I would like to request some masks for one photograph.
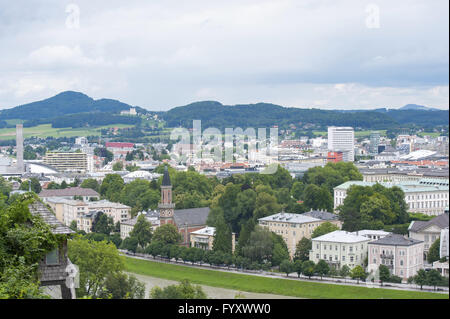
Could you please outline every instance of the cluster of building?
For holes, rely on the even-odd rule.
[[[380,265],[384,265],[388,267],[392,275],[396,275],[406,281],[410,277],[415,275],[419,269],[434,268],[439,270],[443,276],[449,276],[448,253],[448,235],[449,219],[448,212],[435,217],[427,222],[413,221],[409,228],[409,237],[380,230],[363,230],[352,232],[338,230],[313,238],[311,236],[316,228],[325,222],[330,222],[341,228],[341,223],[336,215],[328,212],[318,211],[312,211],[304,214],[292,214],[280,213],[259,219],[259,225],[282,236],[287,245],[291,258],[295,255],[297,243],[304,237],[312,240],[312,248],[309,253],[309,259],[316,263],[323,259],[332,267],[339,269],[346,265],[351,269],[357,266],[365,267],[368,272],[376,272]],[[427,256],[430,245],[440,238],[440,256],[448,258],[446,262],[436,262],[431,265],[426,265]]]

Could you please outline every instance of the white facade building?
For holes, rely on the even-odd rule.
[[[343,160],[347,162],[354,162],[354,150],[355,146],[354,137],[354,129],[351,127],[335,127],[331,126],[333,127],[328,127],[328,150],[333,151],[339,151],[343,152]]]
[[[358,235],[344,231],[338,230],[312,239],[312,249],[310,253],[309,259],[315,263],[316,263],[320,260],[324,260],[337,269],[339,269],[345,265],[352,269],[358,265],[363,266],[364,260],[367,256],[368,243],[372,240],[367,237]]]

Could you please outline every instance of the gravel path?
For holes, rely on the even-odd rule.
[[[301,299],[293,297],[271,294],[258,293],[246,292],[235,290],[201,285],[208,298],[213,299],[234,299],[237,293],[241,293],[241,298],[250,299]],[[178,284],[180,283],[176,281],[147,276],[133,273],[129,273],[145,284],[146,288],[146,298],[149,298],[149,292],[155,285],[162,288],[171,285]]]

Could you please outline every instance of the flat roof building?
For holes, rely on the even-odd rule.
[[[80,172],[84,172],[88,171],[87,153],[78,152],[47,152],[43,159],[44,164],[50,165],[56,169],[60,172],[73,171]]]

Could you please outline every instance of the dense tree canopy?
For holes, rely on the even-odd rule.
[[[3,193],[0,193],[0,299],[44,298],[45,297],[39,289],[38,273],[37,264],[43,257],[63,240],[64,235],[54,235],[51,230],[50,226],[43,221],[39,216],[32,215],[28,209],[28,205],[35,201],[39,200],[36,195],[29,194],[19,195],[14,198],[8,205],[1,205]]]
[[[347,191],[347,195],[344,201],[343,205],[339,206],[339,213],[340,217],[343,222],[343,229],[349,231],[355,231],[363,229],[383,229],[384,225],[401,224],[408,222],[408,214],[406,210],[407,206],[404,199],[404,192],[398,187],[387,188],[379,184],[371,186],[361,186],[353,185]]]
[[[77,289],[77,297],[87,296],[100,297],[105,286],[107,277],[118,274],[124,270],[124,257],[120,256],[118,251],[114,244],[103,241],[98,242],[87,240],[80,237],[72,239],[68,243],[68,255],[71,261],[79,267],[80,279],[80,288]]]

